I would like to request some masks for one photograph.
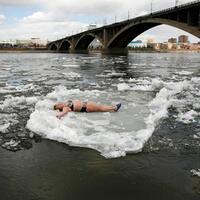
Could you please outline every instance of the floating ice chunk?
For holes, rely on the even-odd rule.
[[[22,96],[18,97],[10,96],[8,98],[4,100],[3,104],[0,105],[0,109],[3,109],[11,106],[14,107],[15,107],[21,104],[25,103],[29,104],[33,104],[37,102],[38,100],[38,98],[36,97],[28,97]]]
[[[38,87],[34,85],[31,83],[32,84],[21,85],[15,86],[7,84],[5,88],[1,88],[0,91],[0,93],[11,93],[22,92],[26,91],[33,90],[37,89]]]
[[[127,75],[125,74],[127,73],[119,72],[111,71],[110,73],[104,74],[97,74],[96,77],[105,77],[109,78],[114,77],[119,77]],[[105,71],[103,72],[107,72],[109,71]]]
[[[188,71],[183,70],[179,72],[175,72],[175,74],[182,75],[190,75],[194,73],[192,72],[190,72]]]
[[[66,87],[62,86],[58,86],[54,88],[56,89],[55,90],[47,95],[47,98],[51,100],[62,101],[67,101],[65,100],[69,98],[69,96],[77,95],[85,97],[95,96],[99,96],[100,94],[104,93],[103,91],[95,90],[88,90],[82,91],[79,89],[67,89]]]
[[[193,135],[194,140],[195,139],[199,139],[200,137],[200,132]]]
[[[121,83],[117,85],[118,91],[123,91],[130,90],[131,89],[129,85],[125,83]]]
[[[133,83],[130,85],[129,85],[126,83],[121,83],[117,85],[118,91],[132,90],[133,91],[157,91],[164,87],[164,82],[158,78],[156,79],[157,78],[151,80],[151,81],[143,79],[129,79],[129,83]]]
[[[151,89],[151,90],[155,91],[153,90],[158,90],[164,87],[164,82],[162,80],[154,78],[153,80],[152,78]]]
[[[194,170],[196,169],[194,169],[190,170],[190,171],[193,176],[197,176],[200,177],[200,169]]]
[[[177,120],[182,122],[186,124],[193,122],[194,122],[194,118],[199,115],[199,113],[193,110],[191,110],[185,113],[179,113]]]
[[[2,109],[6,108],[10,106],[17,106],[17,105],[25,102],[26,101],[26,97],[22,96],[20,97],[16,97],[10,96],[9,98],[5,99],[2,105],[0,105],[1,110]]]
[[[72,78],[80,78],[82,76],[79,74],[74,72],[71,72],[67,73],[61,73],[67,77]]]
[[[5,133],[7,132],[10,125],[10,123],[5,123],[7,124],[0,125],[0,132]]]
[[[77,113],[70,113],[60,120],[56,119],[56,111],[53,111],[52,108],[54,101],[48,98],[49,94],[46,99],[38,101],[35,106],[35,110],[30,116],[30,118],[27,123],[27,128],[43,137],[65,143],[71,146],[75,146],[91,148],[96,150],[100,152],[104,157],[109,158],[124,156],[129,152],[140,152],[144,144],[152,133],[152,129],[136,132],[138,131],[129,131],[122,129],[121,125],[117,125],[111,124],[112,114],[108,113],[99,116],[98,114],[92,113],[88,115]],[[59,89],[57,95],[60,91]]]
[[[37,102],[38,101],[38,97],[26,97],[26,103],[29,104],[33,104]]]
[[[130,78],[128,81],[128,82],[133,83],[137,83],[138,81],[138,80],[134,78]]]
[[[76,68],[80,67],[80,65],[76,64],[65,64],[61,66],[65,67]]]
[[[6,147],[6,148],[10,147],[13,148],[17,146],[20,142],[21,141],[16,141],[12,139],[10,141],[3,144],[2,147]]]
[[[12,91],[7,89],[0,88],[0,92],[1,94],[8,93],[12,93],[16,91]]]

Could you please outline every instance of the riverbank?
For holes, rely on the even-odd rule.
[[[146,49],[129,49],[128,53],[200,53],[200,50],[183,50],[185,49],[181,50],[162,50]],[[52,53],[52,51],[47,50],[49,49],[43,48],[45,49],[0,49],[0,53]],[[88,53],[101,53],[101,49],[89,49]],[[54,51],[53,53],[55,53]]]
[[[0,49],[0,53],[47,53],[50,51],[46,48],[31,49],[23,48],[9,48],[11,49],[5,48],[7,49]]]
[[[200,50],[183,50],[185,49],[177,50],[163,50],[147,49],[129,49],[128,52],[131,53],[200,53]],[[102,51],[99,49],[90,49],[89,52],[94,53],[99,53]]]

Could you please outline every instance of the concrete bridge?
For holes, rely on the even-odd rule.
[[[150,29],[159,25],[164,24],[172,26],[178,28],[194,35],[195,36],[200,38],[200,0],[199,0],[186,4],[185,4],[171,8],[135,18],[108,25],[98,28],[86,31],[73,35],[54,41],[50,42],[48,45],[48,49],[54,52],[69,52],[74,53],[87,52],[89,44],[96,38],[103,44],[102,53],[128,53],[127,45],[135,38],[142,33]]]

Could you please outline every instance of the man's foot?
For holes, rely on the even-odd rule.
[[[120,109],[121,105],[121,103],[117,103],[119,104],[116,104],[116,109],[115,110],[116,112]]]

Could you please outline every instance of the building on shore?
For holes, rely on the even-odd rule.
[[[157,43],[155,39],[156,38],[147,38],[146,43],[149,44],[153,44]]]
[[[177,43],[177,38],[169,38],[168,41],[170,43]]]
[[[200,42],[198,43],[194,43],[190,44],[189,49],[192,50],[200,50]]]
[[[90,24],[87,26],[87,30],[91,30],[97,28],[97,25],[95,24]]]
[[[15,45],[15,41],[13,40],[3,40],[1,41],[0,42],[0,48],[11,48]]]
[[[134,49],[139,48],[147,48],[147,43],[142,41],[143,40],[135,40],[137,41],[133,41],[128,44],[128,48]]]
[[[47,45],[47,40],[43,40],[39,38],[31,38],[29,44],[29,46],[34,47],[43,47]]]
[[[180,35],[178,38],[178,43],[184,43],[182,44],[186,43],[184,44],[189,43],[189,37],[185,35]]]
[[[153,45],[153,49],[158,50],[173,50],[180,49],[180,47],[177,43],[165,42],[163,43],[156,43]]]
[[[185,35],[181,35],[178,37],[178,41],[177,43],[177,39],[172,37],[168,39],[168,42],[158,43],[148,43],[148,47],[151,48],[153,48],[155,50],[186,50],[200,50],[200,42],[198,43],[190,43],[189,41],[189,37]]]
[[[23,40],[16,39],[18,40],[6,40],[0,41],[0,47],[1,49],[8,48],[45,48],[47,43],[47,40],[43,40],[39,38],[33,38],[29,39]]]

